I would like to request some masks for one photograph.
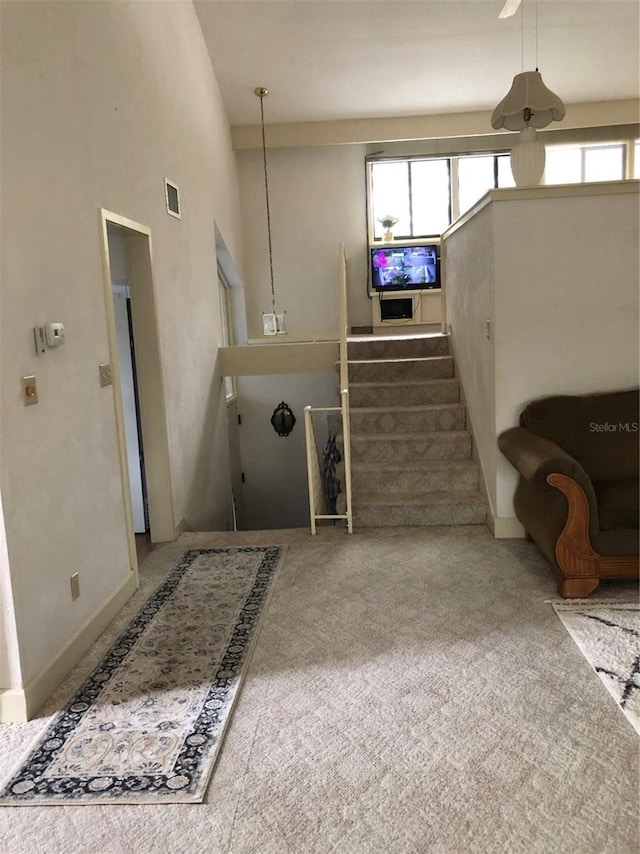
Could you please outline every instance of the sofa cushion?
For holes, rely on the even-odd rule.
[[[639,489],[638,481],[628,480],[621,481],[602,481],[593,483],[598,509],[600,530],[604,531],[611,530],[638,528],[640,508]]]
[[[640,397],[638,389],[625,391],[577,396],[563,395],[544,398],[532,402],[524,410],[520,418],[521,426],[538,435],[551,440],[576,459],[594,481],[638,479],[639,455],[639,412]]]

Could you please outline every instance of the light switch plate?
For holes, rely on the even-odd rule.
[[[33,405],[38,403],[38,398],[36,378],[34,375],[22,377],[22,382],[23,400],[25,406]]]
[[[33,330],[34,332],[34,337],[36,353],[40,356],[46,352],[46,335],[44,326],[35,326]]]
[[[76,571],[70,578],[71,593],[72,600],[76,600],[80,594],[79,575]]]

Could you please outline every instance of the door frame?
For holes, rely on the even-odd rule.
[[[105,310],[114,395],[114,405],[124,506],[131,568],[137,574],[137,561],[131,502],[114,310],[113,306],[111,266],[109,252],[108,225],[116,226],[126,231],[133,336],[136,348],[136,362],[141,428],[143,441],[151,541],[155,543],[173,541],[176,537],[172,498],[170,461],[163,376],[160,354],[155,294],[152,272],[151,228],[100,207],[99,212],[102,245]]]

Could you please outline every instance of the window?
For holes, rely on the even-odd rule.
[[[379,220],[386,215],[394,216],[398,221],[394,229],[395,236],[409,238],[417,236],[440,234],[450,223],[450,199],[448,158],[389,161],[373,163],[371,167],[373,234],[376,239],[380,239],[384,230]]]
[[[222,331],[222,346],[233,346],[234,342],[232,316],[233,318],[230,287],[229,283],[221,267],[218,266],[219,295]],[[227,402],[234,399],[236,395],[235,381],[235,377],[224,377],[225,395]]]
[[[620,180],[625,177],[625,143],[574,146],[568,145],[546,147],[545,185]]]
[[[372,221],[370,225],[370,240],[381,240],[384,230],[378,219],[388,215],[398,219],[393,231],[396,240],[438,237],[454,221],[467,211],[490,189],[516,186],[511,173],[509,152],[437,157],[420,157],[369,162],[369,192]],[[565,184],[624,179],[627,167],[627,142],[546,146],[545,184]],[[629,150],[630,161],[629,165],[634,177],[640,177],[640,140],[636,140]]]
[[[374,239],[381,239],[384,230],[379,221],[385,215],[396,217],[398,221],[392,231],[397,239],[408,239],[439,236],[451,223],[467,210],[490,189],[514,185],[507,154],[485,154],[456,157],[418,158],[388,161],[373,161],[370,165],[370,182],[371,208],[373,220],[371,232]]]
[[[458,196],[458,216],[469,210],[489,189],[514,186],[508,155],[487,154],[483,155],[466,156],[457,158]]]

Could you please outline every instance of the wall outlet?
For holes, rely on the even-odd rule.
[[[72,600],[75,600],[79,597],[80,593],[79,575],[76,571],[70,578],[71,593]]]
[[[104,387],[112,384],[112,379],[111,364],[99,364],[99,371],[100,385]]]

